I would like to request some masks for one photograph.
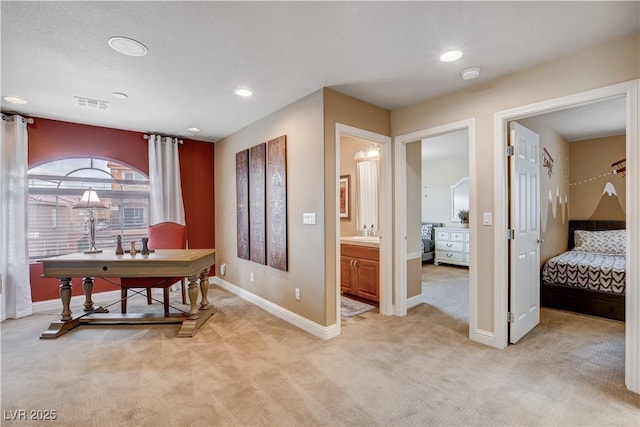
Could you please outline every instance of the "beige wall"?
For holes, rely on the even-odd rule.
[[[543,167],[541,160],[540,177],[540,217],[541,235],[544,241],[540,249],[540,265],[543,265],[546,260],[567,250],[568,228],[568,212],[567,207],[571,202],[569,190],[569,161],[570,157],[569,142],[553,130],[539,117],[533,117],[525,119],[517,120],[520,124],[528,128],[540,136],[540,147],[546,149],[553,159],[553,164],[551,176],[548,172],[548,168]]]
[[[418,295],[422,292],[421,287],[421,254],[422,250],[421,229],[421,204],[422,160],[421,154],[422,150],[421,141],[406,144],[406,152],[407,164],[406,173],[407,207],[406,211],[407,221],[407,249],[408,253],[419,254],[418,258],[411,259],[407,261],[407,297],[412,297]]]
[[[391,115],[393,132],[395,136],[443,125],[475,117],[476,131],[476,158],[471,160],[475,166],[477,191],[475,195],[478,212],[492,212],[494,204],[493,123],[493,113],[505,110],[630,80],[640,78],[639,37],[638,33],[612,42],[598,46],[492,81],[479,83],[468,89],[393,111]],[[494,332],[494,285],[493,255],[494,245],[493,226],[478,226],[477,237],[483,248],[477,253],[478,303],[477,328]]]
[[[335,126],[339,123],[387,136],[391,135],[390,112],[384,109],[354,98],[339,93],[331,89],[323,88],[324,98],[324,213],[326,218],[324,234],[325,283],[324,305],[325,319],[322,325],[330,325],[336,323],[336,244],[336,219],[337,215],[336,196],[336,167],[335,163],[336,155]]]
[[[252,124],[215,144],[216,241],[217,265],[227,263],[227,272],[223,279],[239,287],[320,324],[325,324],[324,300],[325,296],[324,227],[324,190],[323,186],[324,166],[322,161],[324,152],[323,105],[323,91],[320,90]],[[288,243],[289,271],[285,272],[237,257],[236,230],[235,157],[237,152],[281,135],[287,135],[287,185]],[[303,212],[317,212],[317,225],[302,225]],[[295,301],[295,288],[300,288],[301,300]],[[254,272],[254,282],[250,281],[250,272]],[[335,215],[329,220],[335,221]]]
[[[624,135],[571,142],[570,147],[571,158],[570,165],[570,179],[571,183],[569,213],[570,219],[590,219],[625,220],[625,208],[626,179],[620,175],[612,174],[611,164],[625,158],[626,141]],[[608,182],[615,188],[617,196],[604,195],[603,192]]]

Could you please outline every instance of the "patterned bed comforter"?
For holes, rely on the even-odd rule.
[[[544,282],[558,284],[585,289],[618,294],[625,294],[625,276],[626,264],[624,255],[620,255],[574,251],[568,251],[550,259],[543,265],[542,278]]]

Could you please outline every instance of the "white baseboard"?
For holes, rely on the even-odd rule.
[[[485,345],[493,347],[500,348],[497,343],[495,333],[479,329],[474,330],[476,331],[472,331],[470,338],[473,341],[481,343]]]
[[[424,302],[424,295],[421,291],[421,293],[413,297],[408,298],[407,301],[407,309],[413,308],[414,307]]]
[[[50,300],[35,302],[32,305],[33,309],[33,313],[39,313],[52,310],[62,310],[62,304],[60,299],[53,299],[55,300]],[[92,294],[92,299],[94,303],[98,303],[113,302],[120,299],[121,290],[115,290],[113,291],[109,291]],[[78,295],[71,298],[70,307],[83,305],[85,301],[85,295]]]
[[[209,279],[212,283],[240,297],[279,318],[321,339],[330,339],[339,335],[338,325],[323,326],[299,315],[276,304],[241,288],[216,276]]]

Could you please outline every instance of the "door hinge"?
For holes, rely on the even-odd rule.
[[[514,323],[515,321],[515,316],[513,312],[508,312],[507,314],[508,319],[508,323]]]
[[[513,145],[509,145],[507,146],[506,147],[506,156],[514,156],[515,154],[515,146]]]
[[[513,229],[508,229],[507,232],[507,239],[510,240],[514,240],[515,238],[515,230]]]

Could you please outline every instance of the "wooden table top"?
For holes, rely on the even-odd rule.
[[[38,261],[43,264],[43,277],[82,277],[86,276],[99,277],[155,277],[182,276],[186,277],[199,275],[202,271],[215,263],[215,249],[157,249],[148,255],[137,253],[133,256],[128,253],[121,255],[116,255],[114,250],[106,250],[100,253],[88,254],[81,252],[43,259]]]

